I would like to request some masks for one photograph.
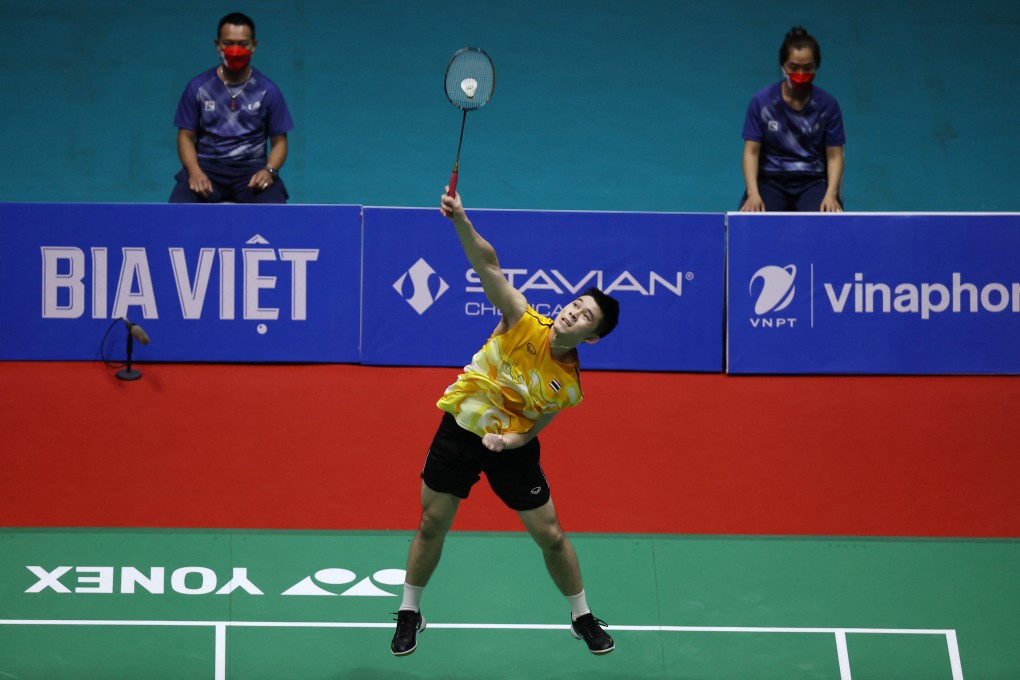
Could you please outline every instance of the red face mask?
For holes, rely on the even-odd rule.
[[[796,89],[806,88],[814,80],[815,72],[804,73],[806,72],[784,72],[784,75],[790,87]]]
[[[223,63],[228,70],[235,71],[240,71],[245,69],[251,61],[252,52],[248,49],[241,46],[232,45],[225,47],[220,50]]]

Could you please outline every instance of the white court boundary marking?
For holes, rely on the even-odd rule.
[[[758,627],[643,626],[632,625],[612,625],[609,629],[613,631],[666,632],[770,633],[803,634],[834,634],[840,670],[840,680],[852,680],[846,638],[848,634],[930,635],[942,636],[946,638],[953,680],[964,680],[956,631],[951,629],[830,628]],[[187,621],[127,620],[58,620],[0,619],[0,625],[93,626],[213,627],[215,634],[215,680],[226,680],[226,627],[310,628],[393,628],[394,623],[348,622]],[[536,630],[567,630],[570,626],[554,624],[498,624],[428,623],[430,629]]]

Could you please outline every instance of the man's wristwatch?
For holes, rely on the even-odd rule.
[[[275,181],[276,177],[277,179],[278,173],[276,169],[272,167],[267,165],[265,169]]]

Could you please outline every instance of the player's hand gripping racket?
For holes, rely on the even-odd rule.
[[[488,102],[492,95],[495,85],[495,76],[493,64],[488,54],[479,48],[467,47],[455,52],[447,67],[445,77],[445,92],[451,103],[463,111],[462,124],[455,163],[449,184],[448,195],[452,197],[456,194],[459,168],[459,161],[467,113],[480,108]]]

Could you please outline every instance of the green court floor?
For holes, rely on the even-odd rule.
[[[640,679],[1010,680],[1020,677],[1020,541],[715,537],[640,535],[574,535],[593,611],[608,622],[618,645],[614,654],[596,658],[567,633],[568,609],[544,571],[540,554],[525,534],[453,532],[448,540],[442,562],[421,603],[429,624],[414,655],[397,659],[388,650],[410,534],[406,532],[309,532],[74,530],[1,530],[0,535],[0,678],[71,680],[136,678],[381,680],[505,678]]]

